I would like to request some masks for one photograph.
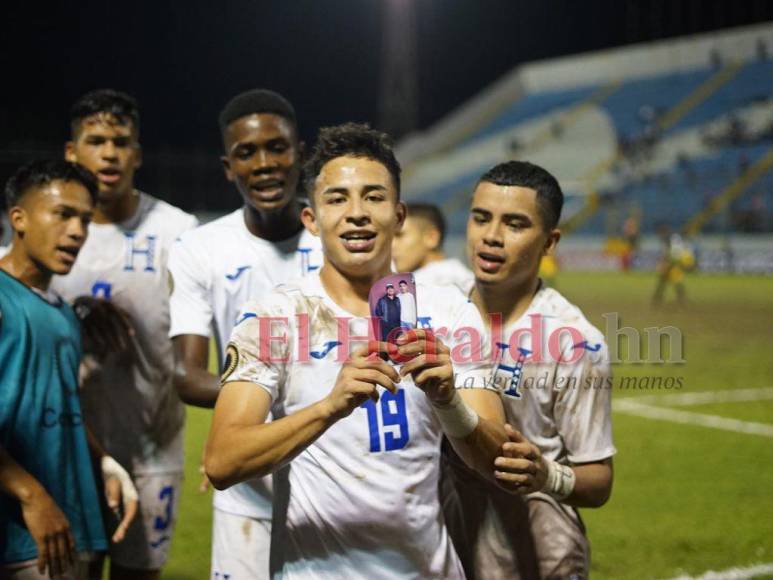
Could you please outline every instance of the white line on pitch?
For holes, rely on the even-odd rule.
[[[773,400],[773,388],[752,388],[748,389],[733,389],[706,391],[687,393],[672,393],[656,395],[646,395],[638,397],[627,397],[619,400],[623,401],[632,400],[645,404],[659,404],[683,406],[728,402],[746,402],[764,400]]]
[[[736,567],[721,571],[708,571],[699,576],[679,575],[671,580],[740,580],[753,578],[767,574],[773,574],[773,563],[766,563],[742,568]]]
[[[654,406],[638,402],[632,398],[614,401],[612,407],[616,411],[656,420],[670,421],[676,423],[694,425],[741,433],[764,436],[773,438],[773,425],[739,420],[718,416]]]

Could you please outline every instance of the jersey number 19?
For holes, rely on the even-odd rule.
[[[391,451],[398,450],[405,447],[409,440],[409,434],[404,390],[400,389],[394,394],[386,390],[381,395],[378,404],[372,400],[366,401],[362,406],[367,412],[370,446],[370,452],[378,452],[382,451],[381,442],[381,431],[383,431],[384,451]],[[379,424],[379,414],[381,419]]]

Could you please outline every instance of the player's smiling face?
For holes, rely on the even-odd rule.
[[[304,208],[302,218],[307,228],[313,233],[320,236],[326,260],[338,270],[353,278],[360,278],[388,270],[391,257],[391,245],[395,233],[405,219],[405,206],[399,201],[394,182],[388,169],[380,162],[366,158],[345,156],[333,159],[324,165],[316,179],[313,193],[314,208]]]
[[[87,228],[92,218],[93,212],[92,200],[84,186],[77,182],[56,180],[36,191],[25,194],[17,207],[10,209],[10,217],[14,228],[20,235],[20,240],[27,255],[40,271],[60,275],[69,273],[87,237]]]
[[[279,115],[268,113],[257,113],[242,117],[232,122],[226,130],[224,137],[225,154],[222,158],[227,178],[237,187],[245,203],[262,212],[272,212],[284,208],[296,194],[300,170],[300,157],[299,144],[295,128],[290,121]]]
[[[100,113],[82,120],[73,139],[65,145],[65,158],[69,161],[79,163],[95,174],[98,180],[100,199],[107,202],[132,192],[135,172],[141,165],[141,150],[136,129],[131,121],[122,122],[110,114]]]
[[[558,230],[546,230],[538,205],[537,194],[533,189],[515,186],[502,186],[487,182],[481,182],[474,192],[467,228],[467,247],[468,257],[477,281],[484,284],[496,284],[519,285],[536,278],[542,256],[553,249],[560,236]]]

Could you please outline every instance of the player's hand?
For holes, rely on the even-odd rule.
[[[398,361],[407,360],[400,371],[401,376],[411,375],[415,384],[422,389],[429,399],[436,405],[444,405],[450,402],[454,393],[454,373],[449,348],[428,329],[413,329],[407,331],[396,340],[399,356]]]
[[[110,301],[86,296],[80,296],[74,301],[73,306],[75,312],[81,323],[83,342],[83,350],[85,355],[90,355],[98,361],[103,361],[109,354],[130,352],[134,331],[128,314]]]
[[[382,360],[379,355],[395,349],[384,342],[372,342],[368,345],[355,350],[339,372],[336,382],[332,390],[325,400],[329,406],[331,415],[337,420],[347,416],[369,399],[378,400],[379,396],[376,385],[380,385],[394,393],[397,391],[397,385],[400,381],[400,376],[392,366]]]
[[[117,543],[123,540],[127,530],[137,513],[138,509],[138,493],[127,471],[116,461],[111,457],[106,455],[101,458],[100,463],[105,489],[106,498],[108,505],[120,522],[112,537],[112,542]]]
[[[542,490],[547,480],[547,469],[538,448],[524,437],[521,433],[508,424],[504,427],[510,441],[503,443],[500,456],[496,458],[494,475],[500,486],[508,491],[524,495]]]
[[[40,574],[45,574],[47,569],[50,577],[57,577],[71,568],[75,558],[75,540],[70,530],[70,526],[66,517],[48,493],[41,488],[29,500],[21,502],[22,514],[26,526],[36,544],[38,553],[37,568]]]

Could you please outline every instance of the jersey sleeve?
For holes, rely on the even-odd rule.
[[[593,339],[577,344],[572,344],[565,348],[558,366],[554,388],[557,393],[554,408],[554,417],[557,430],[564,442],[570,463],[580,463],[598,461],[613,456],[616,451],[613,442],[611,416],[611,396],[613,381],[607,346],[600,334]]]
[[[230,382],[250,382],[263,388],[271,397],[273,403],[279,398],[285,383],[293,351],[294,331],[295,323],[292,308],[286,297],[279,293],[272,293],[258,301],[252,301],[245,304],[232,331],[226,351],[225,367],[221,379],[223,385]]]
[[[198,335],[206,337],[210,337],[213,314],[210,296],[210,266],[205,252],[197,251],[192,239],[184,237],[173,243],[170,252],[168,266],[171,290],[170,299],[170,337],[188,334]]]

